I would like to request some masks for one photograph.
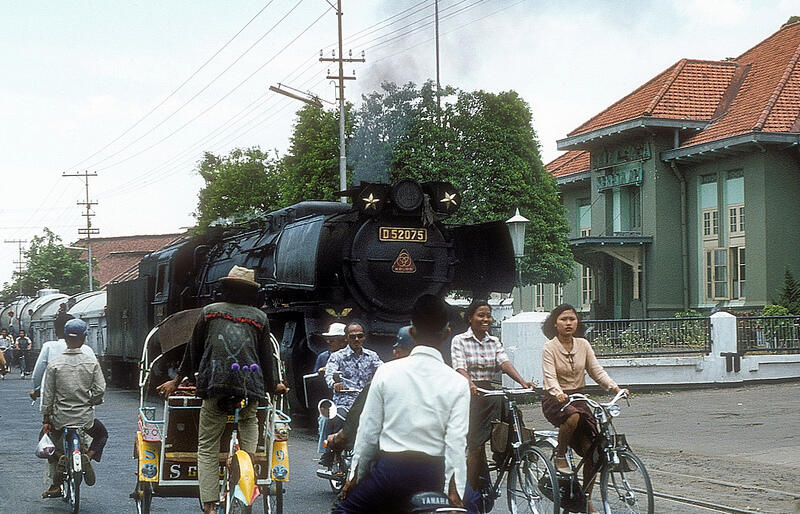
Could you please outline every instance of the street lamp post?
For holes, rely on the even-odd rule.
[[[517,208],[514,216],[506,221],[512,241],[516,264],[517,276],[517,286],[519,293],[519,311],[522,311],[522,286],[520,262],[524,254],[525,232],[526,224],[530,221],[519,213],[519,208]]]

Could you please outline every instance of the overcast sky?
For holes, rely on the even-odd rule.
[[[336,40],[336,16],[325,0],[268,0],[70,1],[1,0],[0,5],[0,148],[2,181],[0,211],[0,283],[10,279],[18,247],[4,240],[30,239],[48,226],[69,243],[78,239],[77,229],[86,223],[76,202],[84,199],[83,179],[62,177],[62,173],[97,172],[90,180],[90,200],[98,202],[93,223],[102,236],[167,233],[192,225],[200,179],[194,170],[204,151],[225,154],[232,148],[256,146],[285,153],[299,103],[267,91],[278,82],[334,100],[333,85],[324,77],[331,64],[318,62],[320,48],[328,55]],[[556,140],[681,58],[721,59],[737,56],[777,30],[792,14],[800,14],[800,6],[796,0],[568,1],[506,0],[439,0],[441,82],[467,90],[517,91],[531,106],[545,163],[557,157]],[[433,0],[343,0],[345,48],[357,55],[366,50],[366,63],[346,66],[358,79],[347,84],[346,97],[358,105],[361,93],[373,90],[384,80],[419,83],[434,77]]]

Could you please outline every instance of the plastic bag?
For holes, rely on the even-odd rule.
[[[35,454],[39,458],[46,459],[50,457],[54,454],[56,449],[54,444],[51,439],[47,433],[45,433],[40,440],[36,448]]]

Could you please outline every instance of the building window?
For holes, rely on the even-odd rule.
[[[578,231],[581,237],[585,237],[589,235],[591,228],[591,206],[588,199],[582,199],[578,208]]]
[[[535,291],[534,296],[535,304],[534,309],[538,311],[544,311],[544,283],[537,283],[535,286]]]
[[[718,234],[719,221],[717,209],[707,209],[702,212],[703,224],[703,238],[715,238]]]
[[[563,304],[563,284],[553,284],[553,303],[554,307]]]
[[[738,206],[729,206],[729,230],[732,235],[736,234],[737,235],[745,233],[745,208],[742,204]]]
[[[745,279],[745,247],[735,247],[730,249],[731,261],[732,289],[731,287],[732,294],[731,298],[734,299],[746,298]]]
[[[711,300],[728,300],[745,298],[746,294],[745,282],[746,278],[746,272],[745,247],[731,247],[729,248],[717,248],[705,251],[705,265],[706,299]]]
[[[592,269],[587,266],[581,266],[581,289],[582,293],[581,298],[581,303],[583,309],[591,309],[591,304],[594,298],[593,295],[593,276]]]

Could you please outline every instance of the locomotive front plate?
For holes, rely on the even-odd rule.
[[[383,242],[416,242],[423,243],[427,241],[428,237],[427,229],[423,228],[382,227],[379,227],[379,240]]]

